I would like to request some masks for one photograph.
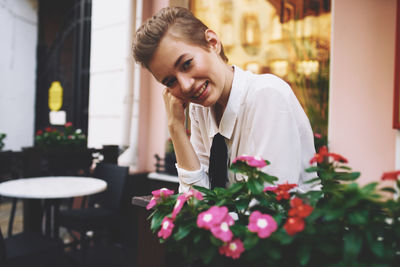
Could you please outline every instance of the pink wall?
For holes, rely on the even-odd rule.
[[[382,172],[394,170],[395,166],[395,150],[396,132],[392,127],[393,105],[395,32],[396,0],[334,0],[332,4],[332,39],[330,88],[329,143],[331,151],[342,154],[349,159],[349,164],[354,170],[361,171],[362,175],[360,182],[363,184],[380,178]]]
[[[138,157],[138,171],[155,171],[155,162],[154,153],[163,156],[164,152],[165,142],[168,138],[167,131],[166,115],[164,109],[164,104],[162,98],[162,92],[163,88],[152,76],[147,70],[142,69],[141,74],[141,88],[140,97],[139,116]],[[168,6],[169,2],[168,0],[155,0],[151,1],[147,0],[143,0],[143,20],[145,20],[151,16],[163,7]]]

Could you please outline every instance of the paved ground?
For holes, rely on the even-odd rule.
[[[4,237],[8,236],[7,235],[9,219],[11,207],[11,201],[5,200],[7,199],[2,199],[1,203],[0,204],[0,226]],[[22,209],[23,205],[22,201],[18,201],[17,204],[17,208],[14,220],[13,230],[13,234],[17,233],[22,232],[23,228],[22,215]]]

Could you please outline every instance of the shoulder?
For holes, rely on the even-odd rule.
[[[249,74],[248,78],[247,89],[248,87],[247,93],[246,102],[266,102],[282,101],[289,102],[293,96],[293,92],[289,84],[282,79],[275,75],[271,74]]]

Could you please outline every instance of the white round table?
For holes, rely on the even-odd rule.
[[[100,179],[88,177],[72,177],[57,176],[53,177],[40,177],[21,179],[12,180],[0,183],[0,195],[8,197],[19,198],[42,199],[54,199],[75,197],[89,195],[104,191],[107,187],[107,183]]]
[[[16,199],[16,198],[27,199],[40,199],[45,200],[45,214],[46,218],[45,229],[45,233],[54,237],[58,237],[58,221],[59,201],[64,198],[70,198],[90,195],[104,191],[107,187],[107,183],[103,180],[89,177],[59,176],[51,176],[47,177],[37,177],[12,180],[0,183],[0,195]],[[13,220],[13,217],[11,217],[11,224]]]

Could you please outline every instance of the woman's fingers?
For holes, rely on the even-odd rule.
[[[185,119],[184,110],[188,104],[182,100],[176,97],[169,92],[168,88],[164,88],[163,95],[165,106],[166,111],[169,122],[169,124],[184,123]]]

